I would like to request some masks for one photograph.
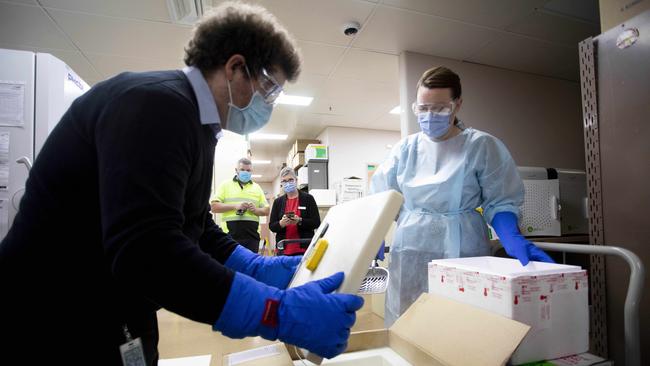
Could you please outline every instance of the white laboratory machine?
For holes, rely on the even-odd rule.
[[[537,167],[517,167],[524,184],[525,190],[524,204],[521,209],[520,231],[526,236],[557,236],[583,234],[588,234],[587,188],[585,171]]]
[[[85,82],[64,62],[50,54],[6,49],[0,49],[0,239],[4,238],[16,214],[19,201],[23,194],[29,167],[37,156],[46,138],[75,99],[89,90],[90,86]]]

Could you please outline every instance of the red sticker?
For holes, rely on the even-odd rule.
[[[514,302],[515,305],[519,304],[518,303],[518,295],[515,295]]]

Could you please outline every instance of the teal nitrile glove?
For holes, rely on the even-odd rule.
[[[259,281],[271,286],[283,289],[287,287],[302,257],[298,256],[289,257],[285,256],[275,257],[266,257],[258,255],[243,247],[238,245],[227,260],[224,265],[233,270],[250,276]]]
[[[536,261],[554,263],[553,259],[549,257],[546,253],[524,238],[519,231],[517,216],[511,212],[500,212],[495,214],[492,222],[492,226],[496,232],[507,254],[518,259],[524,267],[531,261]]]
[[[276,339],[308,350],[322,357],[333,358],[345,350],[350,332],[356,318],[355,312],[363,306],[363,299],[357,295],[341,294],[331,294],[342,284],[344,277],[344,273],[340,272],[329,277],[287,290],[279,290],[263,284],[241,273],[236,273],[230,291],[218,320],[213,326],[213,330],[219,331],[230,338],[240,338],[259,335],[266,339],[272,340]]]

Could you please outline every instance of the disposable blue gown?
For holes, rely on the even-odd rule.
[[[371,192],[376,193],[390,189],[401,191],[405,200],[399,215],[390,252],[390,279],[386,298],[385,321],[388,327],[424,292],[428,290],[427,263],[434,259],[490,255],[490,251],[485,221],[490,222],[496,213],[507,211],[518,214],[524,198],[524,188],[515,163],[505,145],[498,139],[484,132],[468,128],[453,138],[439,142],[434,141],[421,132],[409,136],[398,143],[372,177]],[[476,211],[477,206],[484,209],[484,217]]]

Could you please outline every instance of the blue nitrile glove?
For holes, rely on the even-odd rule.
[[[344,273],[340,272],[327,278],[286,290],[279,290],[263,284],[241,273],[236,273],[230,291],[218,320],[213,326],[213,330],[219,331],[230,338],[240,338],[259,335],[268,340],[279,340],[308,350],[322,357],[332,358],[346,350],[350,330],[356,319],[355,312],[363,306],[363,299],[356,295],[330,293],[339,287],[344,278]]]
[[[511,212],[500,212],[493,216],[492,226],[496,232],[507,254],[518,259],[524,267],[531,261],[537,261],[554,263],[553,259],[548,256],[545,252],[537,247],[532,243],[524,238],[521,234],[518,227],[518,220],[516,215]]]
[[[382,241],[380,248],[377,254],[375,259],[378,260],[382,260],[382,262],[385,258],[385,241]]]
[[[288,257],[289,256],[271,257],[266,257],[258,255],[240,245],[238,245],[227,260],[224,265],[235,271],[243,273],[250,276],[259,281],[271,286],[283,289],[287,287],[302,257],[298,256]]]

